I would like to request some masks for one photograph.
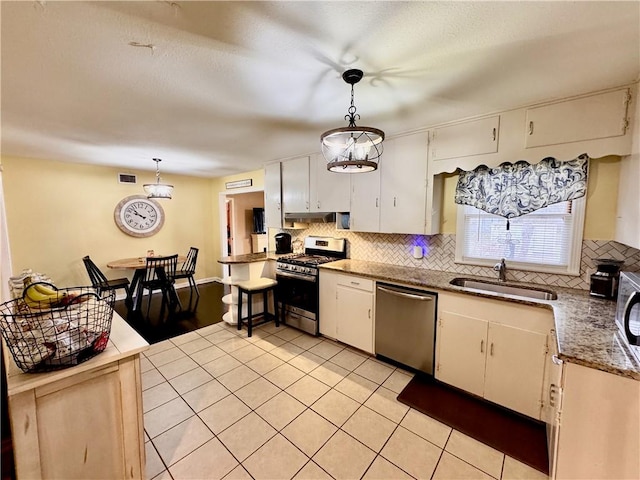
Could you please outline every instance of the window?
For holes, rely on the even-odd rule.
[[[516,269],[562,274],[579,275],[585,199],[583,197],[576,200],[557,203],[522,216],[510,219],[510,230],[506,229],[507,219],[464,205],[458,206],[456,254],[456,263],[492,266],[502,258]]]

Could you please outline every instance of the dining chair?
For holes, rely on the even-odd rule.
[[[162,301],[160,315],[160,319],[164,318],[165,308],[168,308],[169,318],[174,314],[177,307],[179,307],[179,301],[174,288],[174,281],[177,265],[178,254],[161,257],[147,257],[144,279],[140,283],[141,294],[144,294],[144,289],[148,290],[148,297],[147,318],[148,320],[151,307],[151,303],[153,292],[159,290],[162,294]]]
[[[127,277],[109,280],[91,259],[89,255],[82,258],[93,287],[96,288],[99,294],[104,290],[113,290],[124,289],[126,293],[126,297],[125,302],[128,308],[130,307],[131,301],[130,282]]]
[[[199,249],[195,247],[190,247],[187,257],[182,266],[178,269],[173,277],[175,279],[180,279],[185,278],[188,280],[190,289],[189,304],[188,310],[191,311],[193,292],[195,289],[196,297],[196,301],[194,306],[194,310],[197,306],[200,296],[200,294],[196,283],[194,277]]]

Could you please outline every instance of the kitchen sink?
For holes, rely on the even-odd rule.
[[[557,300],[557,294],[550,290],[539,289],[532,287],[517,286],[512,284],[501,283],[465,278],[454,278],[449,284],[461,287],[477,290],[520,296],[534,299],[547,300]]]

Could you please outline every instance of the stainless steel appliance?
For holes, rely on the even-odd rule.
[[[291,239],[291,234],[284,232],[276,234],[274,238],[275,238],[276,254],[286,254],[292,252]]]
[[[376,291],[375,338],[375,349],[376,355],[396,362],[422,372],[433,375],[434,371],[436,309],[437,293],[378,283]]]
[[[616,298],[618,286],[620,269],[625,261],[600,258],[595,260],[597,270],[590,278],[590,295],[605,298],[612,299]]]
[[[620,275],[620,282],[618,290],[618,294],[616,312],[616,322],[621,332],[626,338],[630,345],[635,346],[640,346],[640,273],[622,272]],[[637,349],[632,348],[635,354]]]
[[[329,237],[309,236],[304,239],[304,253],[285,256],[278,259],[276,265],[277,292],[286,324],[317,336],[319,332],[318,320],[319,300],[319,276],[318,265],[341,259],[346,258],[346,239]]]

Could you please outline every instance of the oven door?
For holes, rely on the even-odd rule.
[[[310,277],[287,272],[276,272],[277,287],[277,291],[280,307],[284,307],[285,324],[302,330],[313,335],[318,335],[317,313],[318,311],[319,295],[317,277]]]

